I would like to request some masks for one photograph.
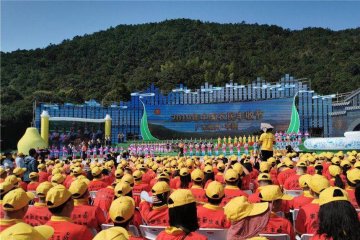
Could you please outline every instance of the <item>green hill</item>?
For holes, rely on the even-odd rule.
[[[338,31],[319,28],[308,28],[298,31],[293,31],[276,26],[240,23],[236,24],[217,24],[185,19],[178,19],[161,22],[137,25],[122,25],[92,34],[75,37],[71,40],[64,40],[61,44],[49,46],[43,49],[28,50],[20,50],[9,53],[1,53],[1,97],[2,149],[14,148],[17,141],[31,121],[33,100],[51,102],[81,102],[91,98],[106,102],[126,100],[132,90],[145,88],[152,82],[166,91],[181,82],[192,88],[199,87],[205,80],[218,86],[231,79],[236,82],[247,83],[259,76],[271,81],[277,81],[285,72],[295,76],[311,78],[313,88],[318,92],[323,94],[349,91],[360,86],[360,28]]]

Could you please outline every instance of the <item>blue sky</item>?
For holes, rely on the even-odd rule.
[[[134,24],[163,21],[167,19],[186,18],[223,23],[235,23],[243,21],[248,23],[273,24],[292,29],[301,29],[305,27],[322,27],[337,30],[360,27],[360,2],[328,2],[324,1],[312,2],[308,1],[292,2],[283,1],[239,2],[213,1],[209,2],[203,1],[196,2],[192,1],[178,2],[180,1],[136,2],[101,1],[1,1],[1,50],[6,52],[18,49],[26,49],[43,48],[51,43],[55,44],[59,43],[64,39],[70,39],[77,35],[89,34],[122,24]]]

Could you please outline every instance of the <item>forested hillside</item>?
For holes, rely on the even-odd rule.
[[[1,53],[1,97],[2,149],[15,148],[15,144],[31,121],[33,100],[51,102],[81,102],[93,98],[107,103],[127,99],[131,91],[145,89],[151,82],[165,90],[169,90],[180,82],[192,88],[198,87],[205,81],[219,85],[230,80],[243,83],[249,82],[260,76],[270,81],[277,81],[285,72],[297,77],[309,77],[312,81],[312,87],[318,92],[324,94],[349,91],[360,87],[360,28],[340,31],[334,31],[318,28],[307,28],[300,31],[292,31],[275,26],[239,23],[240,24],[225,24],[209,23],[193,20],[180,19],[154,23],[135,25],[122,25],[89,35],[75,37],[71,40],[64,40],[61,44],[49,46],[43,49],[27,50],[20,50],[9,53]]]

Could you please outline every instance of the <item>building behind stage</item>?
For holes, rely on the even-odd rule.
[[[103,119],[108,113],[112,119],[111,126],[111,137],[112,143],[116,143],[120,140],[127,140],[141,139],[140,132],[140,124],[143,113],[143,101],[147,116],[147,121],[151,134],[160,139],[203,137],[219,137],[258,133],[261,122],[269,122],[275,125],[276,131],[286,131],[290,123],[292,112],[292,106],[294,99],[298,111],[300,123],[300,129],[302,133],[308,131],[311,136],[339,136],[350,127],[359,128],[355,121],[359,121],[359,90],[347,98],[342,103],[338,102],[334,105],[332,97],[319,95],[311,89],[311,82],[307,79],[297,79],[287,74],[276,82],[269,82],[261,78],[257,78],[250,84],[243,85],[231,81],[223,86],[216,86],[206,83],[198,89],[191,90],[182,85],[166,94],[152,84],[149,88],[139,93],[149,93],[140,99],[138,93],[132,94],[130,101],[114,103],[105,107],[93,100],[88,101],[83,104],[74,104],[70,103],[60,104],[38,103],[35,112],[35,126],[40,129],[40,115],[45,110],[50,114],[50,132],[51,130],[51,117],[63,117],[77,121],[84,119]],[[341,117],[347,122],[342,125],[338,123]]]

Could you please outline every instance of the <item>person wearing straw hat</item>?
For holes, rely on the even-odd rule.
[[[178,189],[173,192],[170,196],[168,200],[169,214],[169,226],[157,236],[156,240],[207,240],[207,237],[203,236],[195,231],[199,228],[197,217],[196,203],[195,199],[190,190],[184,189]]]
[[[275,143],[276,142],[275,137],[272,132],[273,128],[273,126],[267,123],[261,123],[261,128],[263,131],[263,132],[260,136],[258,143],[261,148],[262,161],[267,161],[267,159],[273,156],[273,146]]]
[[[32,226],[37,226],[45,224],[46,222],[50,220],[52,214],[51,213],[48,209],[47,205],[46,204],[46,196],[47,192],[54,186],[51,183],[46,181],[40,184],[39,185],[36,189],[36,196],[38,197],[38,201],[34,203],[34,206],[30,207],[27,211],[25,216],[24,219],[26,223]]]
[[[171,190],[167,182],[162,181],[158,181],[153,187],[151,191],[152,195],[152,205],[148,202],[143,199],[140,203],[139,208],[141,215],[143,219],[148,225],[153,226],[168,226],[169,222],[168,208],[167,203],[168,199]]]
[[[52,215],[51,219],[45,224],[54,228],[54,232],[53,239],[82,240],[91,240],[93,237],[93,235],[87,227],[80,225],[72,223],[70,217],[72,211],[74,207],[74,203],[71,192],[64,187],[64,186],[59,184],[55,186],[49,190],[46,196],[46,203]]]
[[[8,192],[5,196],[2,201],[2,204],[4,212],[4,216],[0,221],[0,232],[11,226],[15,225],[16,223],[23,222],[23,219],[28,209],[29,203],[30,201],[34,199],[34,194],[25,192],[22,188],[17,188]]]
[[[72,193],[72,197],[74,201],[74,208],[71,214],[71,218],[73,222],[77,224],[84,225],[91,229],[95,229],[97,231],[101,231],[101,224],[104,224],[106,221],[104,214],[98,206],[93,206],[89,205],[89,197],[90,197],[87,184],[83,180],[77,179],[71,183],[69,190]]]
[[[310,193],[314,199],[312,202],[305,205],[300,208],[298,215],[295,222],[295,228],[297,233],[301,235],[306,233],[313,234],[317,231],[318,227],[318,223],[319,201],[319,196],[322,191],[330,186],[330,184],[327,178],[321,175],[315,174],[310,179],[307,183],[310,189]]]
[[[219,206],[224,196],[224,187],[220,182],[214,181],[208,184],[206,191],[207,203],[203,205],[198,205],[197,210],[198,219],[200,228],[227,228],[231,225],[227,220],[224,214],[224,209]]]
[[[318,229],[315,236],[313,236],[313,240],[341,239],[354,240],[358,240],[360,236],[360,222],[357,213],[355,209],[350,202],[348,197],[347,192],[340,188],[336,187],[329,187],[321,192],[319,198],[319,203],[320,207],[318,216],[319,220]]]
[[[257,236],[266,225],[269,219],[270,213],[269,203],[266,202],[253,204],[247,201],[247,198],[243,196],[233,198],[230,202],[226,204],[224,208],[224,212],[227,218],[231,223],[231,225],[227,232],[227,239],[231,239],[244,240],[253,237]]]
[[[121,196],[112,202],[111,206],[109,210],[109,216],[111,220],[114,224],[114,227],[120,227],[126,230],[129,238],[127,239],[134,240],[141,240],[145,238],[140,237],[131,236],[131,234],[128,230],[130,224],[134,217],[135,211],[135,204],[134,200],[130,197],[126,196]]]
[[[52,227],[48,226],[41,226],[33,227],[27,224],[23,223],[18,223],[8,228],[0,233],[0,239],[5,240],[13,240],[17,239],[26,240],[46,240],[50,239],[53,235],[54,234],[54,230]]]
[[[281,211],[282,205],[282,200],[287,200],[288,201],[294,199],[291,196],[284,194],[281,190],[280,186],[276,185],[269,185],[261,188],[259,196],[262,202],[267,202],[270,204],[271,212],[269,220],[266,226],[262,231],[262,233],[267,233],[272,234],[281,233],[288,234],[291,240],[295,240],[295,234],[292,225],[288,219],[276,215],[277,212]]]

